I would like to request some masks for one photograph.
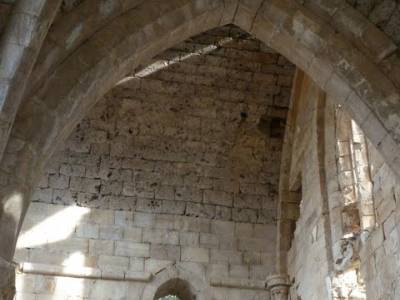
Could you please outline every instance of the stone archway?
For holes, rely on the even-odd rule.
[[[393,73],[383,76],[383,69],[371,62],[366,62],[365,58],[383,59],[388,49],[383,47],[385,42],[388,48],[394,46],[377,32],[377,39],[384,40],[379,48],[375,45],[353,45],[345,36],[348,32],[340,32],[328,23],[329,17],[325,20],[310,9],[288,1],[263,2],[258,5],[232,2],[228,6],[223,2],[198,3],[200,1],[187,1],[182,5],[170,3],[161,10],[151,14],[140,24],[130,21],[143,12],[151,9],[152,3],[148,2],[141,10],[135,9],[126,10],[113,22],[103,28],[82,45],[71,48],[72,54],[64,53],[61,57],[66,57],[62,63],[47,69],[48,65],[34,74],[45,74],[39,89],[33,91],[19,112],[13,133],[15,139],[40,153],[38,162],[45,162],[53,151],[54,145],[62,142],[70,131],[91,105],[130,70],[166,48],[193,35],[230,22],[241,27],[284,55],[302,69],[324,89],[345,106],[352,116],[357,121],[393,168],[398,174],[397,155],[397,135],[398,117],[396,113],[399,107],[397,87],[394,83],[398,78],[389,78]],[[121,33],[106,45],[98,41],[110,39],[110,32]],[[179,21],[174,21],[175,17],[187,14]],[[389,115],[385,114],[389,109],[393,112]],[[67,30],[66,37],[72,33]],[[51,72],[49,78],[46,71]]]
[[[143,292],[141,300],[157,300],[162,297],[172,294],[176,295],[182,300],[189,300],[193,299],[200,300],[214,300],[209,290],[209,286],[207,282],[205,282],[205,277],[204,270],[197,268],[194,269],[190,264],[181,263],[181,264],[172,265],[164,269],[155,276],[151,283],[147,284]]]
[[[183,280],[178,278],[174,278],[169,280],[159,287],[154,298],[156,300],[165,297],[169,295],[173,295],[177,296],[181,300],[192,300],[196,299],[194,294],[192,293],[191,289],[192,289],[189,284]]]
[[[400,115],[398,59],[395,46],[387,37],[343,1],[333,4],[329,1],[308,1],[303,5],[291,0],[257,1],[234,0],[208,1],[193,0],[160,2],[153,0],[137,4],[137,1],[128,1],[108,23],[94,21],[102,10],[96,11],[88,24],[95,27],[80,36],[80,31],[69,23],[68,19],[82,21],[86,11],[75,12],[58,21],[54,29],[59,35],[59,40],[73,40],[70,44],[65,44],[63,49],[50,39],[44,48],[57,58],[51,62],[43,60],[44,69],[35,69],[34,74],[41,74],[41,79],[33,81],[34,85],[28,88],[28,94],[19,110],[1,165],[3,186],[1,190],[2,206],[0,225],[5,236],[9,236],[9,242],[0,248],[0,255],[7,260],[11,259],[20,225],[29,202],[30,189],[55,148],[63,142],[77,123],[94,103],[117,82],[133,69],[158,53],[182,40],[211,28],[230,23],[236,24],[285,56],[302,69],[328,93],[340,102],[364,131],[396,174],[400,175],[399,142]],[[23,205],[10,205],[10,198],[16,195],[21,198]],[[350,20],[356,22],[356,30],[344,25]],[[73,33],[80,38],[68,39]],[[334,14],[339,21],[331,22]],[[10,227],[10,217],[16,223]],[[366,39],[371,34],[375,39]],[[389,60],[392,67],[387,67]]]

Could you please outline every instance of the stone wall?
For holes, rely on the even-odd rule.
[[[399,264],[400,242],[399,219],[400,181],[383,161],[380,155],[373,146],[369,145],[369,156],[371,167],[371,175],[373,183],[373,194],[376,216],[376,226],[363,248],[361,252],[361,259],[362,263],[361,272],[366,284],[368,299],[397,299],[400,297],[399,290],[400,283]]]
[[[287,255],[288,272],[291,282],[291,296],[296,300],[298,296],[302,299],[327,299],[328,295],[325,280],[329,272],[329,265],[330,259],[328,255],[326,237],[329,233],[325,230],[326,215],[324,214],[323,191],[321,186],[320,161],[318,149],[322,141],[318,135],[320,106],[322,97],[321,91],[315,83],[305,75],[303,80],[298,83],[300,91],[297,98],[293,100],[293,125],[289,128],[296,131],[291,146],[290,184],[289,189],[293,192],[299,193],[299,213],[290,250]]]
[[[400,2],[396,0],[347,0],[347,2],[365,16],[381,30],[387,34],[397,45],[400,45]]]
[[[21,299],[57,299],[69,296],[93,299],[125,299],[128,292],[144,300],[147,287],[172,270],[183,270],[208,286],[220,286],[211,289],[217,300],[232,294],[233,299],[267,297],[264,287],[265,278],[274,268],[276,229],[276,207],[282,140],[294,67],[282,57],[236,28],[228,25],[184,42],[149,62],[149,67],[138,69],[122,81],[93,108],[90,113],[78,126],[62,150],[56,154],[35,191],[19,242],[15,260],[22,263],[22,272],[17,278],[17,290]]]
[[[398,257],[400,250],[398,218],[399,181],[367,138],[365,146],[360,142],[361,132],[352,132],[352,121],[341,107],[335,106],[329,96],[325,99],[325,94],[306,76],[297,86],[292,111],[293,126],[286,127],[297,132],[291,142],[290,191],[299,193],[299,214],[287,259],[288,272],[291,282],[291,294],[293,298],[311,299],[398,299],[399,273]],[[368,197],[373,199],[374,216],[368,215],[369,207]],[[296,218],[294,209],[291,213],[286,211],[282,214]],[[356,165],[365,159],[369,165]],[[372,191],[368,190],[368,180],[372,183]]]
[[[138,71],[137,76],[129,77],[106,96],[105,100],[96,105],[89,116],[81,122],[67,143],[65,150],[57,154],[31,200],[45,203],[148,212],[204,217],[223,220],[266,224],[274,222],[281,147],[293,69],[287,61],[234,27],[226,27],[201,36],[176,47],[155,60],[147,69]],[[230,42],[230,35],[236,37],[238,41]],[[211,51],[208,56],[200,54]],[[166,69],[156,73],[157,68]]]

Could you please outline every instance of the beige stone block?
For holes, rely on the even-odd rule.
[[[142,240],[142,228],[134,228],[130,227],[128,228],[124,228],[123,231],[123,239],[135,242],[141,242]]]
[[[117,255],[135,257],[149,257],[150,255],[150,245],[147,243],[141,243],[125,241],[116,241],[115,248],[115,254]]]
[[[179,233],[180,237],[180,245],[185,246],[195,247],[199,246],[199,233],[197,232],[181,232]]]
[[[145,260],[146,259],[142,258],[131,257],[129,260],[129,269],[130,271],[139,272],[143,272],[144,270],[144,264]]]
[[[225,206],[232,207],[233,201],[233,194],[222,191],[211,190],[207,190],[205,191],[204,192],[204,203],[211,204],[220,205]]]
[[[274,270],[274,266],[270,264],[271,265],[251,265],[250,268],[250,277],[254,279],[261,280],[265,280],[269,275],[273,274]]]
[[[210,259],[209,254],[209,249],[203,248],[182,247],[181,250],[181,260],[184,261],[195,262],[204,263],[208,263]]]
[[[88,298],[91,300],[98,299],[123,299],[127,294],[127,283],[122,281],[100,280],[94,282],[90,290]]]
[[[276,258],[275,257],[275,253],[266,252],[262,252],[261,255],[261,264],[266,265],[272,265],[274,262]]]
[[[129,259],[130,258],[121,256],[103,255],[99,255],[97,263],[98,267],[103,271],[104,270],[109,270],[118,269],[125,270],[129,269]]]
[[[236,223],[235,226],[235,235],[240,236],[250,237],[253,236],[253,229],[254,225],[249,223]]]
[[[185,216],[186,217],[182,217],[176,218],[175,226],[176,230],[180,231],[199,232],[210,232],[210,225],[211,221],[209,219],[201,218],[196,218]]]
[[[261,195],[255,195],[241,194],[237,196],[235,195],[234,207],[241,208],[251,208],[258,209],[262,208],[263,203],[267,200],[265,196]]]
[[[29,252],[29,261],[32,262],[42,263],[55,264],[62,264],[64,260],[66,260],[69,255],[67,255],[69,254],[64,252],[64,253],[52,248],[50,249],[30,249]]]
[[[207,205],[205,204],[188,202],[186,208],[186,215],[189,216],[199,218],[206,218],[211,219],[215,217],[216,213],[216,209],[215,205]]]
[[[125,277],[125,273],[126,271],[121,269],[117,267],[110,266],[105,269],[101,271],[101,278],[107,280],[123,280]]]
[[[73,176],[77,177],[84,176],[85,174],[85,167],[80,165],[74,165],[66,164],[62,164],[60,167],[60,174],[67,176]]]
[[[89,218],[91,222],[102,225],[110,225],[114,224],[114,211],[110,210],[93,209],[90,211],[90,215]]]
[[[156,274],[174,263],[174,261],[157,259],[150,258],[145,260],[145,272],[149,272],[155,274]]]
[[[219,246],[219,235],[208,233],[200,233],[200,247],[207,248],[218,248]]]
[[[257,265],[261,264],[261,253],[259,252],[244,252],[243,255],[243,263],[249,265]]]
[[[229,276],[237,278],[249,278],[249,266],[247,265],[229,265]]]
[[[162,213],[167,214],[179,215],[183,215],[185,213],[186,203],[183,201],[177,201],[163,200],[161,206],[162,207],[161,209]]]
[[[76,236],[80,238],[95,239],[97,239],[99,236],[99,228],[98,224],[92,224],[82,223],[76,227]]]
[[[157,199],[170,200],[174,200],[175,190],[173,186],[161,186],[160,188],[155,191],[155,198]]]
[[[70,180],[70,186],[71,190],[76,191],[91,193],[98,193],[101,185],[101,181],[98,179],[93,179],[82,177],[71,177]]]
[[[243,222],[256,223],[257,221],[258,216],[257,215],[257,210],[251,209],[234,208],[233,210],[232,208],[232,219],[237,222]]]
[[[114,250],[114,243],[113,241],[105,240],[90,240],[89,243],[89,254],[92,255],[112,255]]]
[[[242,253],[237,251],[229,250],[225,250],[211,249],[210,252],[210,261],[213,263],[226,263],[241,264],[242,262]]]
[[[153,258],[164,260],[170,260],[179,261],[181,256],[181,250],[180,246],[173,245],[167,244],[156,244],[152,243],[150,247],[150,257]]]
[[[178,217],[179,216],[173,215],[160,214],[155,216],[153,227],[159,229],[169,230],[173,230],[176,229],[175,226],[176,221]]]
[[[115,225],[122,226],[128,226],[132,224],[133,222],[133,213],[129,211],[115,211]]]
[[[29,254],[29,250],[27,249],[16,249],[14,255],[14,261],[19,262],[24,262],[28,261]]]
[[[263,224],[255,224],[254,227],[254,237],[257,238],[269,240],[275,240],[277,233],[277,228],[275,225]]]
[[[229,235],[234,235],[235,229],[235,224],[234,222],[213,220],[212,222],[211,220],[211,233],[224,236]]]
[[[252,251],[269,252],[269,251],[273,252],[275,249],[275,243],[267,242],[267,241],[263,239],[249,238],[240,238],[238,241],[238,249],[242,251]]]
[[[30,293],[17,292],[15,296],[15,300],[36,300],[37,298],[36,299],[36,294]]]
[[[39,275],[40,276],[36,276],[35,281],[35,292],[39,294],[53,294],[55,290],[56,285],[56,281],[55,278],[48,277]]]
[[[69,177],[64,175],[59,175],[53,174],[49,176],[49,185],[51,188],[60,189],[65,189],[69,187]]]
[[[35,189],[33,194],[32,196],[32,200],[38,200],[42,202],[50,203],[52,202],[53,194],[53,189],[49,188],[39,188]]]
[[[218,277],[216,278],[224,277],[228,277],[228,265],[226,262],[225,264],[221,263],[222,264],[209,264],[207,268],[209,278],[210,277]]]
[[[237,239],[235,236],[227,235],[228,236],[219,235],[219,248],[222,250],[226,250],[237,249]]]
[[[230,207],[220,206],[216,206],[216,212],[215,219],[219,220],[223,220],[228,221],[232,219],[232,210]]]
[[[17,274],[15,283],[16,291],[22,293],[27,293],[27,294],[35,292],[35,277],[37,276],[30,274]]]
[[[66,296],[62,294],[50,294],[52,295],[44,294],[38,294],[36,298],[38,300],[65,300],[66,298]]]
[[[121,226],[116,226],[109,225],[105,226],[100,226],[99,234],[99,238],[101,239],[108,240],[121,240],[123,236],[123,228],[119,227]]]
[[[155,219],[154,215],[149,213],[147,213],[135,212],[133,215],[133,222],[134,226],[141,227],[152,227],[154,223]]]
[[[175,231],[164,230],[158,229],[152,229],[144,228],[143,231],[143,242],[168,244],[177,245],[179,244],[179,232]]]
[[[70,252],[70,253],[79,251],[83,253],[87,253],[88,251],[89,246],[89,242],[87,239],[79,238],[70,238],[65,240],[57,242],[58,243],[51,244],[51,248],[53,251],[57,251]]]

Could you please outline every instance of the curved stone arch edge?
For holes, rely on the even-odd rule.
[[[196,295],[196,299],[201,300],[215,300],[211,293],[209,288],[209,284],[205,278],[205,269],[201,266],[194,263],[177,263],[168,266],[160,271],[153,275],[152,281],[149,282],[144,288],[141,298],[143,300],[154,300],[158,290],[164,284],[171,280],[178,279],[184,281],[187,285],[191,287]]]
[[[359,99],[361,102],[355,102],[361,104],[364,102],[357,95],[354,91],[354,89],[349,87],[349,85],[344,82],[342,76],[337,75],[333,72],[328,72],[325,77],[319,78],[316,76],[311,76],[325,89],[331,90],[334,93],[338,93],[343,92],[342,96],[345,98],[343,101],[350,99],[354,99],[352,97],[356,97],[355,99]],[[288,57],[288,59],[303,67],[307,73],[316,72],[314,69],[318,67],[316,61],[310,61],[306,60],[302,62],[301,60],[302,56],[300,55],[303,53],[298,53],[296,57]],[[257,36],[257,30],[261,30],[260,29],[260,25],[256,26],[255,25],[256,18],[262,18],[257,15],[250,27],[245,25],[240,22],[233,22],[247,31]],[[269,35],[263,39],[262,32],[258,31],[258,38],[265,42],[271,41],[270,39],[274,37],[274,35]],[[364,108],[367,112],[367,116],[372,116],[369,121],[373,121],[375,116],[364,104]],[[272,40],[276,47],[272,47],[284,50],[278,44],[283,41],[276,40]],[[339,88],[343,88],[336,91],[334,91],[333,87]],[[276,27],[272,28],[276,34]],[[265,23],[267,29],[268,28],[268,23]],[[216,24],[217,26],[224,24]],[[338,83],[338,86],[333,85]],[[76,123],[79,120],[75,120]],[[68,126],[72,128],[74,126]],[[389,139],[389,145],[391,145]],[[354,110],[352,113],[355,114]],[[390,166],[398,167],[393,165]],[[343,86],[343,81],[345,84]],[[378,122],[378,124],[383,125]]]
[[[49,28],[53,21],[62,1],[58,0],[49,1],[45,0],[18,0],[12,10],[10,19],[1,38],[0,53],[0,153],[0,157],[2,158],[9,139],[13,124],[25,91],[28,80],[46,36]]]
[[[395,173],[400,176],[400,161],[399,154],[395,152],[400,148],[396,141],[397,131],[397,126],[392,130],[387,129],[380,119],[371,107],[371,103],[366,103],[359,95],[360,91],[355,90],[351,82],[342,75],[338,66],[333,65],[334,62],[329,62],[322,60],[319,54],[327,49],[313,49],[296,40],[304,36],[304,33],[290,36],[290,29],[285,31],[279,28],[280,24],[273,24],[263,16],[257,11],[252,24],[247,24],[240,15],[240,12],[236,11],[230,22],[230,18],[224,18],[223,12],[220,17],[220,21],[215,23],[211,28],[221,26],[228,23],[232,23],[240,27],[244,30],[252,34],[278,52],[281,53],[291,61],[301,68],[324,90],[329,94],[334,94],[337,101],[342,103],[353,117],[361,126],[374,144],[380,151]],[[53,135],[53,138],[60,143],[64,141],[69,132],[64,132],[66,127],[70,132],[74,126],[70,123],[60,129],[58,136]],[[393,93],[386,98],[382,98],[383,104],[390,102],[396,102],[398,94],[396,90],[392,88]],[[391,85],[388,79],[384,83],[384,87]],[[118,79],[124,78],[121,71]],[[72,123],[77,123],[81,119],[77,118]],[[361,53],[357,53],[358,57],[363,57]],[[396,121],[388,121],[393,123],[395,127]],[[288,13],[288,19],[293,17]],[[95,103],[100,97],[98,98],[91,102]],[[396,115],[390,117],[396,120]],[[260,10],[263,4],[257,9]],[[321,25],[316,22],[316,26]],[[357,69],[357,64],[353,68]],[[365,80],[365,76],[360,79]],[[371,82],[369,88],[372,89]],[[378,91],[380,96],[382,91]],[[206,30],[197,30],[203,32]],[[93,81],[98,78],[92,78]],[[117,79],[114,83],[120,81]],[[103,92],[97,95],[103,95]],[[378,72],[379,68],[375,67]],[[224,19],[224,23],[220,22]],[[190,26],[190,22],[186,25]],[[323,40],[323,37],[318,37]]]

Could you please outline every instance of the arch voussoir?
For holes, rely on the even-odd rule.
[[[397,162],[400,151],[400,147],[398,130],[400,122],[400,103],[399,92],[392,80],[381,71],[378,64],[366,56],[367,50],[365,45],[348,40],[349,34],[329,25],[321,16],[315,16],[313,12],[292,1],[269,1],[263,3],[258,10],[250,32],[274,49],[281,53],[311,76],[315,81],[349,111],[369,137],[374,145],[381,150],[382,154],[392,167],[396,174],[400,176],[400,167]],[[386,53],[394,46],[384,38],[379,36],[383,40],[382,44],[387,45],[380,48],[376,45],[372,47],[378,55],[377,49]],[[373,127],[366,123],[374,118]],[[237,25],[245,23],[239,21]]]

